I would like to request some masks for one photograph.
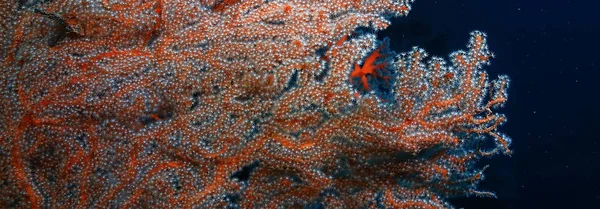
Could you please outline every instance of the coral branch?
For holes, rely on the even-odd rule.
[[[379,41],[372,31],[388,28],[390,17],[408,15],[413,0],[333,1],[264,1],[260,0],[88,1],[55,0],[51,1],[2,1],[0,7],[0,205],[12,208],[222,208],[226,207],[257,208],[300,207],[319,204],[329,208],[355,208],[383,206],[393,208],[451,208],[448,198],[469,195],[492,197],[493,193],[476,189],[485,171],[474,166],[478,159],[499,153],[510,154],[510,139],[498,130],[507,118],[493,111],[506,103],[509,80],[505,75],[491,82],[483,69],[494,55],[488,51],[485,34],[473,31],[467,50],[451,54],[449,63],[438,57],[429,58],[424,49],[415,48],[409,52],[397,54],[388,49],[388,40]]]

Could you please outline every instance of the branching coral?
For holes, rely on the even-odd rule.
[[[484,169],[476,169],[474,164],[480,157],[509,152],[510,139],[496,131],[506,117],[491,110],[505,103],[508,80],[504,75],[492,82],[482,70],[492,56],[487,47],[485,33],[473,32],[468,50],[452,53],[450,65],[438,57],[426,60],[427,54],[419,48],[391,59],[380,56],[387,46],[359,28],[384,29],[390,24],[388,17],[406,15],[410,8],[409,0],[345,1],[215,1],[209,0],[191,1],[82,1],[56,0],[52,1],[3,1],[0,5],[0,60],[1,64],[0,139],[0,205],[8,207],[56,208],[154,207],[217,208],[228,206],[247,208],[301,207],[319,203],[329,208],[385,207],[390,208],[429,208],[450,207],[447,198],[464,195],[494,195],[476,188]],[[383,98],[365,90],[377,90],[368,86],[367,76],[391,82],[391,98]],[[361,78],[361,86],[352,85],[352,78]]]

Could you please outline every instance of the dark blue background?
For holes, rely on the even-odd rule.
[[[510,157],[498,156],[481,163],[492,165],[486,172],[486,179],[480,188],[497,192],[498,199],[469,197],[451,200],[453,204],[460,208],[600,208],[600,146],[598,133],[600,122],[599,81],[600,77],[600,2],[591,0],[442,0],[417,0],[413,5],[413,9],[408,17],[395,18],[391,27],[380,34],[391,38],[391,46],[396,52],[407,51],[413,46],[420,46],[433,55],[444,56],[457,49],[464,49],[471,31],[480,30],[487,33],[490,48],[497,56],[486,70],[494,77],[499,74],[507,74],[511,79],[508,102],[500,112],[506,113],[509,122],[500,129],[512,137],[514,154]]]

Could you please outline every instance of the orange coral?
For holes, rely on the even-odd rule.
[[[473,32],[468,50],[451,54],[451,64],[434,57],[425,62],[427,54],[418,47],[393,59],[384,59],[384,47],[373,34],[359,30],[362,26],[379,30],[389,26],[388,14],[407,15],[411,0],[344,1],[214,1],[89,1],[55,0],[51,1],[6,1],[0,2],[0,98],[0,205],[8,207],[53,208],[155,207],[162,208],[220,208],[228,206],[247,208],[298,207],[316,203],[329,207],[361,208],[369,206],[435,208],[451,207],[446,199],[458,195],[494,195],[476,188],[485,168],[477,169],[474,164],[478,158],[502,152],[509,154],[510,139],[496,131],[506,118],[492,110],[505,102],[508,79],[505,75],[492,82],[482,69],[492,56],[487,47],[485,33]],[[393,100],[385,102],[371,93],[358,94],[348,78],[360,78],[364,88],[369,90],[367,76],[391,81]],[[394,75],[382,73],[386,69],[394,70]]]
[[[377,72],[386,71],[385,68],[388,65],[385,62],[376,64],[375,63],[378,59],[384,56],[381,52],[382,48],[386,46],[384,44],[370,54],[365,60],[361,68],[358,64],[354,64],[354,70],[351,72],[350,77],[356,77],[360,78],[364,88],[368,91],[370,90],[367,79],[367,75],[378,77],[380,77],[386,81],[386,83],[390,76],[379,75],[382,74]]]

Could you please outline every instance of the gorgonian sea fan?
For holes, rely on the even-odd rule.
[[[502,76],[492,82],[482,69],[493,55],[488,51],[485,34],[473,31],[467,50],[451,54],[449,63],[440,58],[428,58],[424,50],[416,48],[406,53],[396,54],[388,49],[387,41],[378,41],[373,31],[386,29],[390,17],[406,15],[411,8],[409,0],[344,1],[274,1],[182,0],[162,1],[55,0],[51,1],[1,1],[0,6],[0,86],[0,205],[7,207],[54,208],[157,207],[208,208],[237,207],[244,208],[324,206],[328,208],[384,207],[389,208],[451,208],[447,198],[468,195],[495,196],[476,188],[484,169],[474,166],[478,159],[498,153],[509,154],[510,139],[496,131],[506,118],[492,110],[505,102],[508,77]]]

